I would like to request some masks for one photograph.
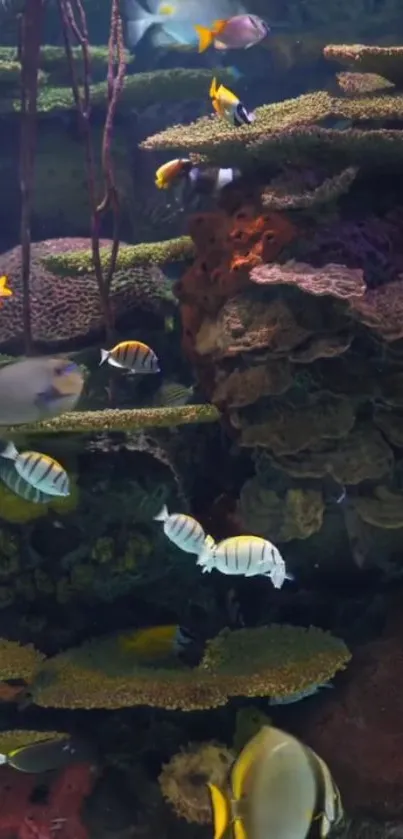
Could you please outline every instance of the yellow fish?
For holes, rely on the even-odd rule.
[[[187,645],[192,640],[190,635],[183,629],[177,625],[163,625],[130,631],[119,636],[119,645],[123,652],[131,653],[137,658],[147,660],[159,659],[168,657],[181,652]]]
[[[174,159],[167,162],[157,169],[155,176],[155,185],[160,189],[168,189],[179,178],[186,176],[192,167],[191,159]]]
[[[222,790],[214,784],[209,783],[213,813],[214,829],[214,839],[222,839],[230,828],[233,839],[302,839],[326,839],[332,826],[338,824],[344,816],[339,792],[327,766],[314,752],[287,733],[269,726],[264,726],[256,736],[252,738],[242,751],[232,767],[227,788]]]
[[[158,373],[160,370],[159,363],[156,355],[150,347],[142,342],[133,340],[133,341],[122,341],[110,350],[101,349],[101,365],[106,361],[112,366],[129,370],[134,373],[141,373],[145,374]]]
[[[8,277],[5,275],[1,276],[0,277],[0,298],[5,298],[13,296],[13,291],[7,285],[8,281]],[[2,303],[0,303],[1,307]]]
[[[250,125],[254,120],[254,115],[248,112],[245,107],[236,95],[222,84],[217,85],[216,78],[213,78],[210,88],[209,94],[215,111],[220,117],[224,118],[237,128],[243,125]]]

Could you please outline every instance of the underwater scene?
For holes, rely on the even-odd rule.
[[[0,0],[0,735],[0,839],[400,839],[403,831],[403,5],[398,0]]]

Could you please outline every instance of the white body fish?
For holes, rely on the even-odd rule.
[[[206,539],[206,535],[202,527],[193,517],[180,513],[169,514],[167,507],[164,505],[160,513],[153,518],[164,523],[163,529],[166,536],[178,547],[185,552],[190,553],[199,554],[202,550]]]
[[[198,37],[193,25],[197,24],[208,26],[217,18],[225,19],[230,18],[235,14],[241,14],[247,10],[240,1],[224,0],[177,0],[149,0],[147,10],[146,3],[142,4],[136,0],[126,0],[125,8],[126,16],[127,39],[130,47],[134,48],[152,26],[159,26],[157,43],[159,47],[197,47]]]
[[[287,576],[284,561],[278,549],[270,541],[254,536],[240,536],[227,539],[217,544],[209,542],[207,538],[196,563],[203,567],[203,573],[210,572],[215,569],[226,575],[242,575],[248,577],[262,575],[270,577],[275,588],[281,588]]]
[[[32,451],[25,451],[19,454],[13,443],[10,442],[1,453],[1,457],[14,461],[15,468],[19,476],[34,488],[50,496],[65,497],[70,494],[70,484],[68,475],[60,464],[55,460],[47,455]]]

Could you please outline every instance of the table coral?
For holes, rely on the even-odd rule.
[[[328,264],[320,268],[314,268],[307,264],[292,260],[282,265],[263,265],[252,269],[250,273],[250,280],[259,285],[268,285],[289,284],[307,293],[321,296],[328,295],[337,299],[348,300],[362,297],[366,289],[362,269],[349,269],[342,265],[336,264]]]
[[[82,647],[65,652],[48,660],[42,668],[32,688],[36,704],[46,707],[79,708],[115,708],[142,705],[172,709],[192,710],[213,708],[226,704],[231,696],[285,696],[331,679],[337,670],[344,668],[350,659],[350,653],[342,641],[319,629],[274,625],[269,627],[223,632],[209,644],[200,665],[195,668],[185,668],[178,663],[169,669],[140,666],[132,653],[123,651],[115,636],[86,642]]]
[[[403,47],[395,46],[382,47],[359,44],[343,44],[337,45],[333,44],[326,46],[322,53],[326,59],[336,62],[364,73],[371,73],[378,74],[399,87],[403,87]]]
[[[31,645],[22,646],[17,642],[0,639],[0,681],[7,681],[13,679],[24,679],[27,683],[31,680],[44,658],[44,656]]]
[[[72,239],[64,238],[35,243],[31,247],[31,289],[30,302],[33,340],[54,346],[58,342],[87,337],[95,331],[99,331],[103,323],[97,284],[94,274],[86,274],[79,277],[60,277],[43,265],[42,259],[52,254],[89,249],[89,239]],[[117,317],[121,314],[130,312],[149,311],[162,314],[173,310],[173,300],[168,282],[157,266],[144,266],[116,272],[111,289],[111,301]],[[14,293],[7,306],[0,308],[0,329],[2,346],[13,340],[23,340],[21,273],[21,250],[19,246],[0,255],[0,273],[7,276]],[[111,244],[103,239],[100,244],[104,247]]]
[[[403,307],[402,280],[400,279],[374,289],[369,289],[361,299],[355,299],[351,304],[351,312],[354,318],[367,326],[386,342],[396,341],[403,337]]]
[[[262,446],[273,450],[276,455],[293,454],[309,447],[323,438],[337,439],[345,437],[353,427],[355,419],[354,407],[349,400],[326,392],[313,395],[306,404],[278,403],[264,408],[251,420],[241,416],[240,421],[241,433],[239,445],[249,447]]]
[[[292,385],[292,375],[291,366],[286,358],[278,359],[268,359],[266,363],[244,368],[237,367],[231,373],[223,370],[218,373],[211,396],[211,400],[213,404],[230,408],[242,407],[252,404],[263,396],[283,394]]]
[[[258,478],[254,477],[247,481],[242,488],[237,509],[241,522],[242,532],[249,532],[266,538],[275,543],[308,538],[314,533],[321,529],[323,521],[324,504],[321,492],[314,490],[297,488],[288,490],[283,496],[262,485]]]
[[[340,485],[357,485],[366,480],[377,480],[391,473],[394,465],[393,452],[381,434],[369,424],[361,424],[352,429],[349,434],[336,442],[321,440],[310,446],[309,450],[304,450],[291,455],[271,456],[272,463],[277,466],[291,476],[297,478],[320,478],[330,474]]]
[[[211,824],[212,820],[211,799],[207,783],[212,783],[221,788],[225,785],[229,771],[235,759],[235,754],[224,746],[219,744],[207,742],[207,743],[190,744],[180,752],[174,755],[168,763],[164,764],[158,780],[163,796],[171,805],[178,816],[191,823],[206,824]]]

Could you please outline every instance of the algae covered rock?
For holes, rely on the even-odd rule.
[[[0,639],[0,680],[5,681],[13,679],[23,679],[28,682],[30,681],[43,660],[44,656],[31,645],[23,646],[16,642],[4,639]]]

